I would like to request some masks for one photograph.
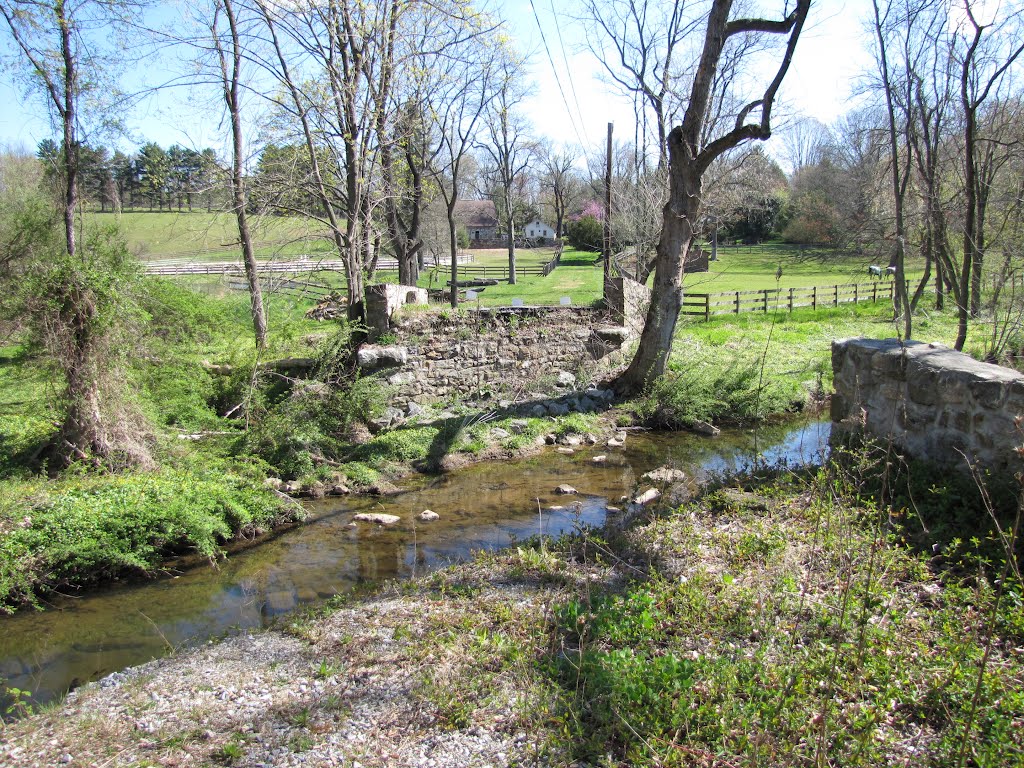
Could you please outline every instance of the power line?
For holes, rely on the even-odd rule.
[[[573,129],[582,146],[586,146],[586,142],[582,135],[579,127],[573,114],[568,100],[552,56],[544,30],[539,19],[534,0],[530,0],[530,6],[542,40],[557,85],[567,109]]]
[[[567,74],[571,71],[567,56],[563,37],[561,33],[561,26],[556,22],[555,26]],[[580,125],[584,124],[582,112],[575,87],[575,82],[573,78],[569,77],[570,88],[572,92],[577,114],[580,119]],[[557,19],[554,7],[553,0],[549,0],[549,4],[553,18]]]

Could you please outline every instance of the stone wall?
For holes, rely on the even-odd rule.
[[[945,465],[967,468],[967,460],[997,471],[1022,469],[1022,461],[1015,448],[1024,442],[1015,418],[1024,413],[1024,375],[1004,367],[982,363],[942,345],[895,340],[852,339],[833,342],[832,353],[835,392],[830,406],[835,435],[863,432],[885,440],[890,438],[910,455]]]
[[[624,359],[620,350],[631,336],[608,311],[589,308],[522,307],[485,309],[452,315],[446,313],[415,315],[403,319],[392,328],[398,340],[387,348],[366,346],[360,351],[360,364],[365,372],[378,372],[394,389],[394,404],[423,403],[485,397],[514,401],[528,399],[536,393],[551,393],[562,372],[577,375],[575,385],[581,388]]]

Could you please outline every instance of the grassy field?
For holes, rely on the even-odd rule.
[[[95,212],[87,215],[97,221],[118,221],[132,250],[145,260],[182,258],[197,261],[241,260],[236,221],[232,214],[225,212],[208,213],[204,212],[180,213],[130,211],[119,214]],[[331,245],[316,228],[314,222],[297,217],[254,217],[251,221],[258,256],[262,258],[283,258],[306,254],[321,254],[331,249]]]
[[[690,292],[708,293],[872,282],[867,273],[868,259],[854,254],[770,243],[756,246],[722,247],[709,272],[686,275],[685,284]],[[98,219],[118,219],[133,250],[145,260],[179,259],[199,262],[240,259],[234,218],[228,213],[132,212],[119,214],[89,214]],[[549,277],[521,276],[517,286],[500,284],[480,292],[481,306],[510,305],[513,298],[520,298],[527,304],[558,304],[562,296],[569,296],[574,305],[589,305],[601,297],[602,266],[595,262],[597,254],[567,249],[560,265]],[[332,247],[313,222],[297,217],[256,217],[253,222],[259,258],[290,258],[301,255],[331,256]],[[507,268],[507,252],[503,249],[470,249],[474,266]],[[518,249],[516,262],[523,267],[537,267],[549,262],[554,248]],[[426,269],[420,282],[421,287],[441,287],[447,279],[447,269]],[[315,281],[343,289],[344,279],[337,275],[319,275]],[[909,280],[919,278],[923,265],[911,260],[907,269]],[[387,281],[395,279],[395,273],[381,271],[376,279]],[[782,268],[782,279],[776,280],[777,269]]]
[[[712,293],[782,288],[782,289],[855,283],[867,285],[874,281],[867,274],[868,261],[864,257],[840,252],[804,249],[782,244],[720,248],[718,261],[712,262],[708,272],[687,274],[684,281],[687,291],[697,293]],[[596,253],[567,249],[558,268],[547,277],[523,276],[515,287],[501,283],[479,293],[482,306],[508,306],[513,298],[522,298],[525,304],[557,304],[562,296],[570,296],[574,305],[589,305],[601,297],[603,269]],[[475,264],[500,267],[507,267],[507,252],[498,250],[474,250]],[[519,250],[518,264],[543,264],[551,257],[551,249]],[[923,271],[923,265],[912,259],[907,266],[907,277],[912,281],[919,279]],[[438,270],[435,286],[447,279],[447,270]],[[782,276],[777,281],[776,274],[781,266]]]

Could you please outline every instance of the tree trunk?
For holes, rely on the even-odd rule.
[[[458,308],[458,274],[457,245],[457,229],[454,212],[456,197],[454,192],[452,198],[448,205],[448,214],[450,257],[451,286],[450,295],[450,304],[453,309]]]
[[[267,344],[267,323],[259,277],[258,266],[253,248],[247,213],[247,200],[243,174],[244,159],[239,88],[241,57],[241,49],[232,0],[222,0],[231,36],[231,65],[229,70],[227,55],[218,41],[225,103],[228,110],[231,127],[232,143],[232,172],[231,176],[232,198],[250,296],[250,310],[257,347],[262,350]]]
[[[63,149],[65,165],[65,191],[63,217],[65,232],[67,253],[74,258],[77,250],[75,227],[75,215],[78,202],[78,187],[79,165],[78,146],[76,130],[77,124],[76,99],[77,81],[77,62],[73,49],[71,37],[71,23],[65,13],[65,6],[63,0],[58,0],[54,8],[60,31],[61,41],[61,54],[64,70],[63,106],[61,110],[64,145]]]
[[[663,209],[661,233],[656,251],[655,276],[651,302],[637,352],[629,367],[613,383],[616,392],[626,396],[637,394],[663,374],[670,354],[683,294],[682,279],[687,255],[694,242],[697,218],[702,200],[702,176],[716,158],[749,140],[765,140],[771,136],[771,112],[774,100],[788,69],[810,5],[810,0],[799,0],[793,10],[781,21],[745,18],[729,21],[733,0],[714,0],[708,15],[704,43],[695,72],[682,124],[672,129],[667,139],[669,194]],[[740,110],[732,130],[708,142],[703,138],[717,70],[729,37],[750,32],[788,34],[788,42],[776,73],[761,97],[750,102]],[[755,108],[761,110],[758,122],[745,122]]]
[[[510,198],[507,198],[508,212],[508,222],[509,228],[507,244],[508,250],[509,272],[509,277],[508,284],[513,285],[517,284],[516,263],[515,226],[514,214],[511,207],[512,203]]]
[[[669,198],[663,209],[663,225],[657,249],[657,261],[652,298],[636,355],[627,369],[615,382],[615,390],[622,395],[632,395],[640,392],[664,373],[682,302],[683,265],[694,240],[694,226],[702,193],[701,184],[701,173],[695,166],[683,141],[681,128],[675,128],[668,138],[670,189]]]

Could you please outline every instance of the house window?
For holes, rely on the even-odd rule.
[[[475,230],[474,233],[474,239],[479,240],[480,238],[480,232],[479,230]]]

